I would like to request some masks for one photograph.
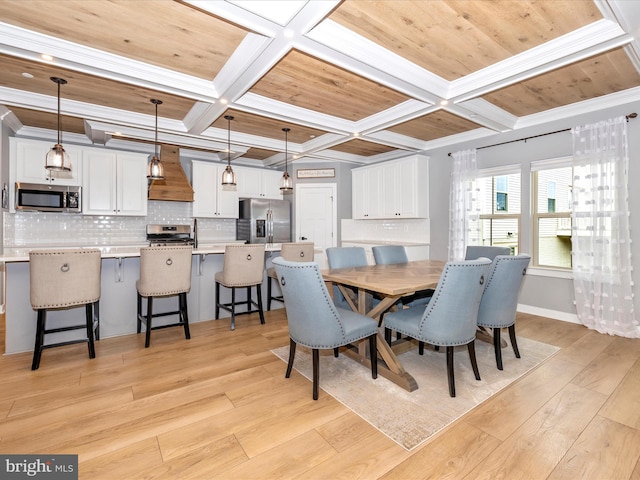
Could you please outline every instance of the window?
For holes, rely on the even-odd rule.
[[[476,210],[479,214],[479,229],[472,225],[470,229],[471,232],[478,232],[479,238],[470,238],[470,243],[482,245],[509,246],[514,254],[518,252],[519,246],[521,183],[521,175],[518,167],[506,167],[501,169],[481,170],[476,182],[478,190]]]
[[[570,158],[538,162],[532,164],[533,187],[532,189],[534,210],[533,215],[533,266],[571,269],[571,236],[572,232],[571,215],[571,188],[572,170]]]

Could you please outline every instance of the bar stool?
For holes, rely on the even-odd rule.
[[[149,348],[151,330],[159,329],[177,326],[184,326],[185,339],[190,339],[187,305],[187,295],[191,286],[192,246],[158,246],[156,247],[144,247],[140,249],[140,279],[136,282],[137,294],[137,333],[141,333],[142,322],[146,324],[145,348]],[[170,296],[178,296],[178,310],[157,313],[153,313],[153,297],[168,297]],[[173,323],[153,326],[151,319],[170,315],[179,315],[179,320]],[[142,313],[142,297],[147,298],[147,308],[146,315]]]
[[[97,249],[66,249],[62,250],[43,250],[29,252],[30,290],[30,301],[33,309],[37,311],[37,322],[35,344],[32,366],[32,370],[38,370],[42,352],[45,348],[88,342],[89,358],[95,358],[94,336],[99,340],[99,302],[101,291],[101,252]],[[46,310],[59,310],[72,308],[85,306],[85,324],[46,329]],[[86,329],[86,338],[63,341],[55,343],[45,344],[45,335],[73,330]]]
[[[223,270],[215,274],[215,292],[216,298],[215,319],[219,319],[219,312],[221,308],[231,313],[231,330],[235,330],[235,316],[242,314],[259,313],[261,325],[265,323],[262,302],[261,286],[263,281],[264,269],[265,244],[230,244],[225,247]],[[231,303],[223,303],[220,298],[220,285],[231,289]],[[236,301],[235,290],[243,287],[247,287],[247,301]],[[252,300],[251,289],[252,285],[256,287],[257,293],[257,302]],[[247,310],[243,312],[235,312],[236,305],[247,305]]]
[[[283,243],[281,247],[280,256],[285,260],[295,262],[310,262],[314,261],[314,242],[294,242],[292,243]],[[277,281],[277,275],[274,267],[269,267],[267,271],[268,282],[267,287],[267,310],[271,311],[271,302],[274,300],[284,303],[283,295],[272,295],[272,280]]]

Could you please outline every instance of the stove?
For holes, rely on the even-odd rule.
[[[146,228],[146,237],[150,246],[182,245],[189,246],[193,246],[195,242],[191,235],[191,225],[169,225],[149,224]]]

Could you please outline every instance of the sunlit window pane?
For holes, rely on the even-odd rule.
[[[571,218],[540,218],[538,221],[538,265],[543,266],[565,268],[571,268]]]

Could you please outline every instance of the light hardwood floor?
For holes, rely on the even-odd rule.
[[[598,334],[578,325],[527,315],[518,315],[517,335],[560,346],[562,351],[410,453],[406,451],[323,391],[313,402],[310,382],[297,373],[284,379],[285,364],[269,351],[289,343],[283,309],[266,313],[266,325],[260,325],[257,316],[239,316],[235,333],[229,330],[229,319],[192,324],[192,340],[186,341],[180,328],[153,331],[150,349],[145,349],[143,335],[104,339],[97,344],[97,358],[89,361],[84,344],[45,350],[39,371],[30,371],[31,353],[0,357],[0,453],[78,453],[81,479],[351,479],[463,478],[640,480],[640,341]]]

